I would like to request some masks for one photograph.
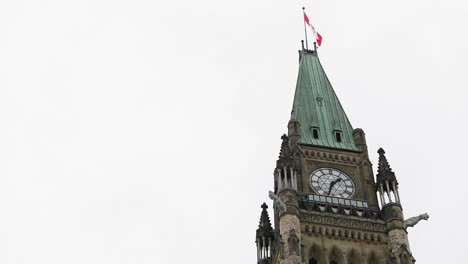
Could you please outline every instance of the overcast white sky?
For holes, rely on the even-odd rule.
[[[148,1],[144,0],[14,1],[2,0],[0,4],[0,264],[66,264],[225,263],[229,264],[256,263],[254,238],[260,214],[260,203],[268,200],[267,193],[272,187],[272,173],[290,113],[297,74],[298,51],[303,34],[301,7],[305,5],[311,21],[324,38],[319,54],[323,65],[353,125],[364,129],[374,164],[378,147],[383,146],[400,183],[401,200],[407,217],[428,212],[431,219],[409,230],[411,246],[418,263],[459,263],[468,249],[466,195],[468,183],[466,166],[467,118],[468,5],[465,1],[419,0],[295,1],[259,0],[213,1]]]

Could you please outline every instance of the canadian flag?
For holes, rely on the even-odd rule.
[[[314,36],[319,47],[320,45],[321,47],[322,40],[322,36],[318,33],[310,22],[308,17],[304,11],[304,21],[312,30]]]

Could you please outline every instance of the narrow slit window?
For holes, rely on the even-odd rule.
[[[312,130],[312,135],[313,139],[319,139],[319,129],[317,127],[313,127],[311,128]]]
[[[335,138],[338,143],[341,143],[342,141],[342,135],[341,131],[335,131]]]

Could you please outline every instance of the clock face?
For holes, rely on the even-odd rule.
[[[330,168],[320,168],[313,171],[310,176],[309,182],[311,187],[317,194],[345,198],[349,198],[354,194],[355,190],[355,186],[353,180],[348,175],[341,171],[336,169]]]

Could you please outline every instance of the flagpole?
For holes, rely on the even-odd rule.
[[[303,12],[304,28],[305,36],[306,48],[308,51],[308,45],[307,32],[305,18],[306,14],[305,16],[305,7],[302,7]]]

